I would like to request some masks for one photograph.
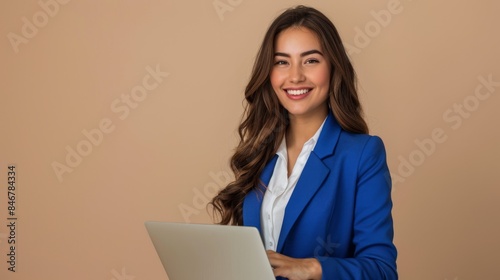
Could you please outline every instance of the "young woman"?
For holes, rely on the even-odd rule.
[[[221,219],[220,224],[255,226],[261,233],[275,276],[293,280],[310,279],[397,279],[396,264],[396,249],[392,242],[393,236],[391,184],[383,142],[377,136],[369,136],[357,95],[355,74],[337,31],[331,21],[320,12],[310,7],[300,6],[287,10],[273,21],[265,36],[254,65],[252,75],[245,91],[247,104],[242,122],[239,128],[240,142],[230,161],[236,180],[220,191],[210,204]]]

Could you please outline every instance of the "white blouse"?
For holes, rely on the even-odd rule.
[[[276,250],[285,213],[285,209],[311,152],[314,148],[317,142],[325,121],[324,121],[313,137],[304,144],[291,173],[290,178],[288,175],[287,162],[288,160],[285,136],[283,139],[280,146],[277,151],[278,158],[261,206],[261,232],[264,242],[266,250]]]

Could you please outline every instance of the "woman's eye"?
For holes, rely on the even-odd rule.
[[[306,64],[319,63],[319,60],[315,59],[308,59],[307,61],[306,59]]]
[[[286,61],[280,60],[281,61],[277,61],[276,60],[275,65],[285,65],[288,63]]]

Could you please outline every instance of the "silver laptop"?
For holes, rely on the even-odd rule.
[[[274,276],[258,231],[253,227],[172,223],[147,221],[145,225],[155,248],[170,280],[192,280],[196,279],[211,280],[232,280],[236,279],[243,280],[275,280]]]

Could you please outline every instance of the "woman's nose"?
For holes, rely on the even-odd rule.
[[[301,65],[295,65],[290,68],[290,75],[289,77],[291,82],[295,83],[304,81],[305,79],[305,77]]]

